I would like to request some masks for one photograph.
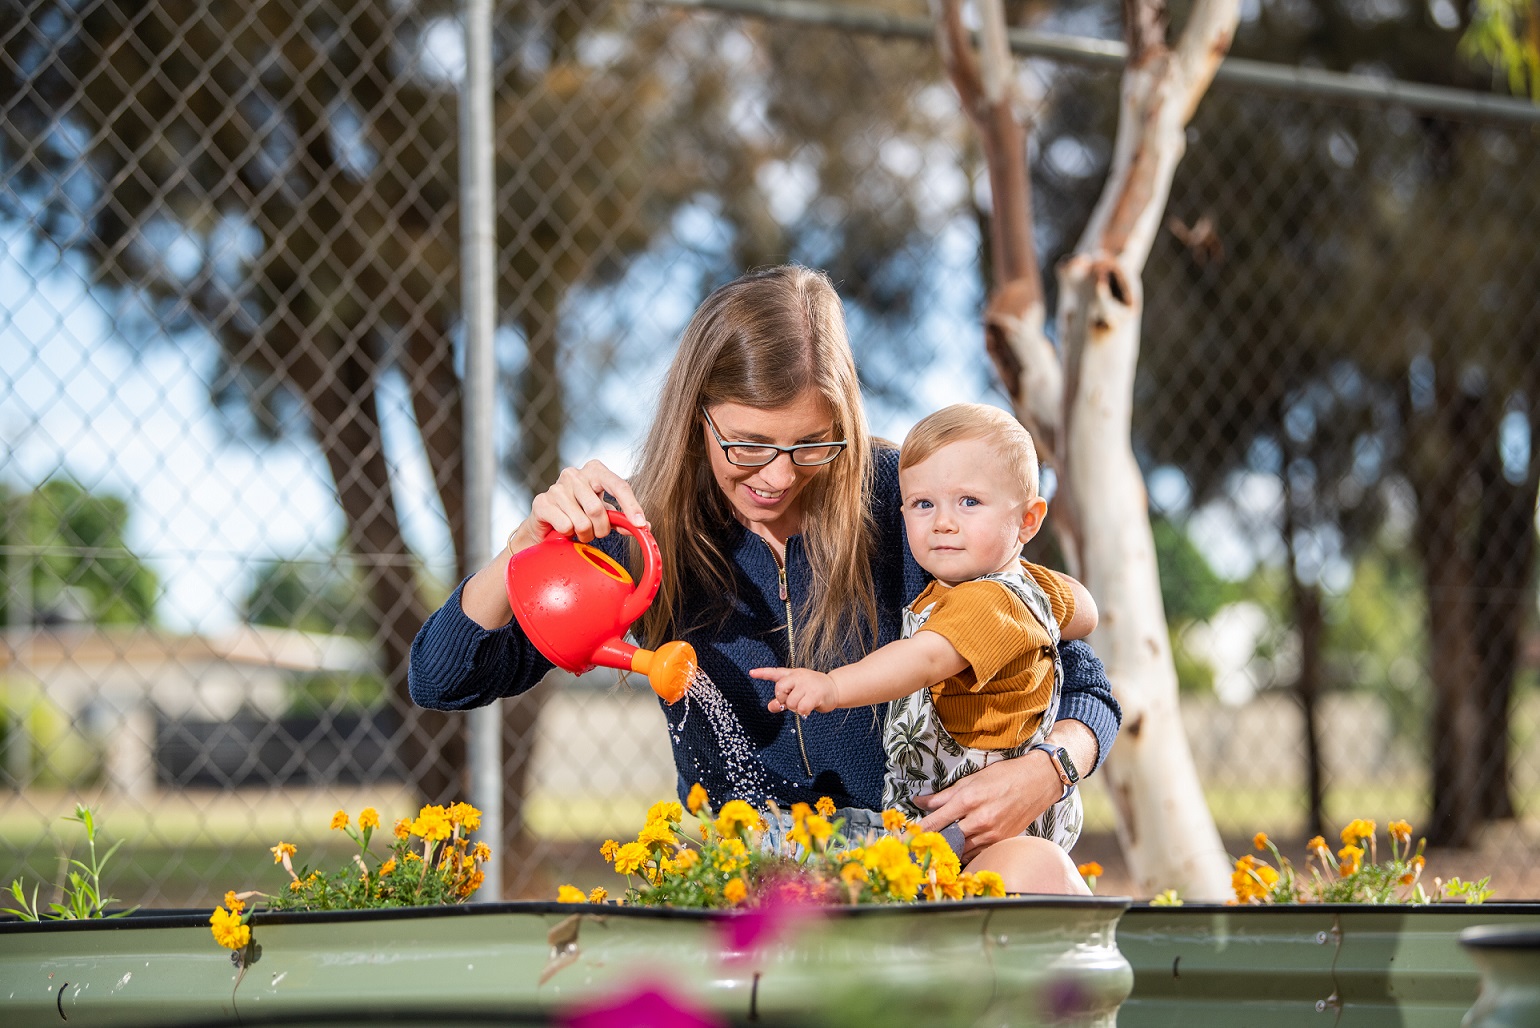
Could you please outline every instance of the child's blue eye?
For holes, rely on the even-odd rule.
[[[931,501],[923,499],[913,500],[911,506],[915,509],[928,509],[932,506]]]
[[[963,506],[975,506],[981,502],[973,497],[964,497],[961,502]]]

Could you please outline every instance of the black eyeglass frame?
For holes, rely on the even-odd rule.
[[[736,441],[724,440],[704,407],[700,406],[700,410],[716,443],[720,446],[728,462],[739,467],[768,467],[782,452],[789,456],[793,464],[799,467],[817,467],[827,465],[837,459],[848,445],[848,439],[832,441],[805,443],[783,446],[764,442]],[[731,451],[733,447],[770,450],[772,454],[764,461],[747,463],[734,459]],[[805,462],[798,459],[798,451],[833,447],[835,451],[825,459],[814,462]]]

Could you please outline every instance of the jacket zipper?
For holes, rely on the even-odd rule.
[[[771,553],[777,565],[779,582],[779,597],[784,605],[788,646],[787,667],[795,667],[795,645],[792,612],[787,581],[786,567],[780,556],[767,541],[766,545],[770,547]],[[787,713],[793,718],[796,734],[806,774],[811,780],[813,773],[806,747],[801,717],[789,710]]]

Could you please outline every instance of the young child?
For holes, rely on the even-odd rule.
[[[899,476],[908,543],[917,562],[936,579],[905,610],[903,636],[859,661],[824,673],[808,669],[764,668],[750,673],[777,684],[770,711],[823,712],[890,701],[885,738],[888,761],[883,804],[916,819],[923,815],[911,797],[941,790],[990,762],[1019,756],[1045,741],[1055,719],[1062,679],[1057,641],[1087,637],[1098,622],[1095,604],[1080,582],[1021,560],[1021,547],[1041,529],[1047,503],[1038,493],[1038,462],[1030,434],[1008,413],[983,404],[958,404],[937,411],[916,424],[902,445]],[[1072,784],[1025,833],[1052,840],[1068,851],[1079,837],[1083,818],[1079,795]],[[1008,881],[1009,891],[1028,891],[1032,883]]]

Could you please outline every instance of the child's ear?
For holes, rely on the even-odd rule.
[[[1040,529],[1046,514],[1047,502],[1043,497],[1037,496],[1024,507],[1018,538],[1023,545],[1031,540]]]

